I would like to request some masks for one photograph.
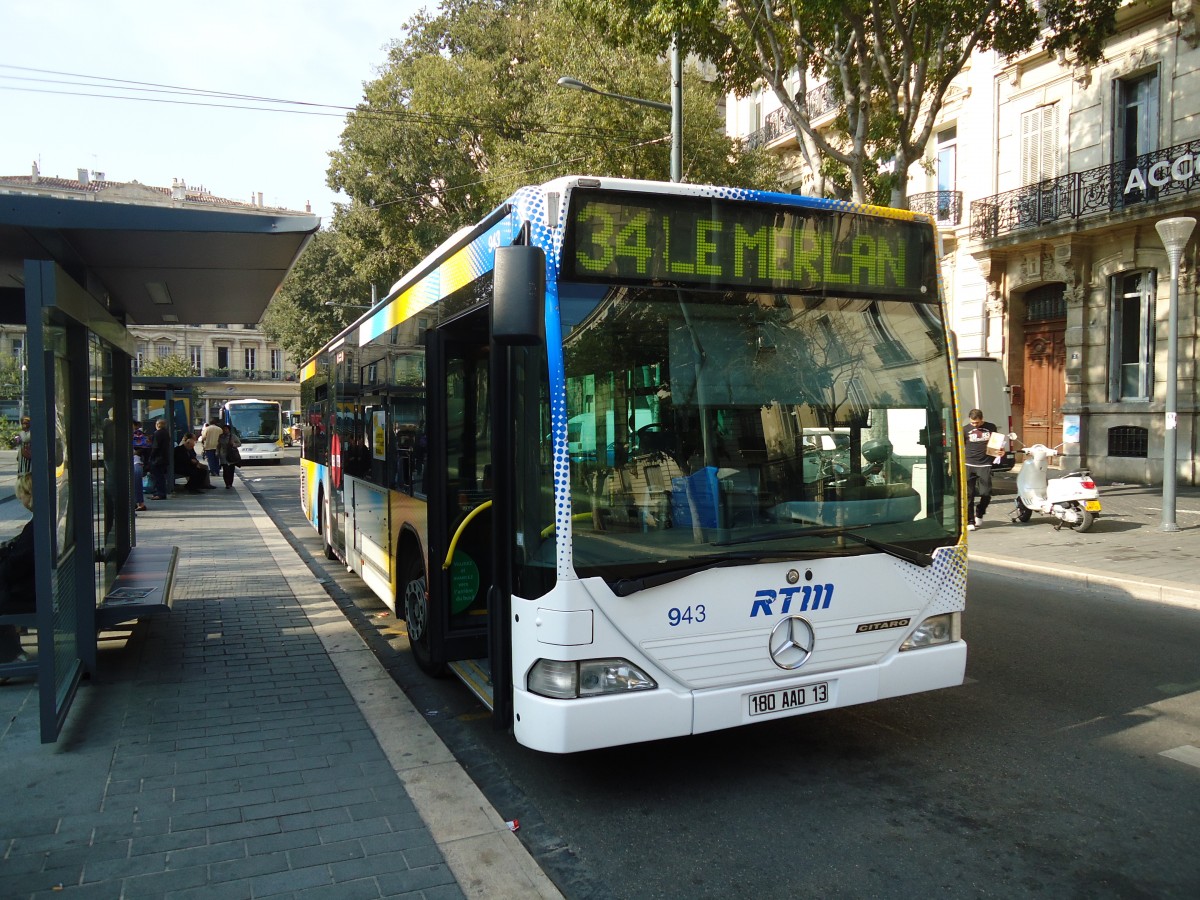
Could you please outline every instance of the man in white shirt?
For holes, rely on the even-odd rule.
[[[216,476],[221,472],[218,452],[219,441],[222,434],[222,428],[220,422],[215,419],[206,424],[200,435],[200,443],[211,475]]]

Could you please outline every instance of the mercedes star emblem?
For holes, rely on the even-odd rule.
[[[769,652],[774,664],[785,670],[794,670],[802,666],[812,654],[815,643],[815,633],[811,624],[801,616],[789,616],[778,623],[772,631],[769,640]]]

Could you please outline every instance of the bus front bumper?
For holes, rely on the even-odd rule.
[[[521,689],[514,689],[514,733],[520,744],[543,752],[567,753],[701,733],[961,685],[965,676],[967,645],[963,640],[948,644],[895,654],[877,666],[799,674],[791,678],[699,691],[676,690],[661,685],[655,690],[570,700],[546,698]],[[762,701],[758,712],[753,712],[755,699],[790,692],[787,696],[812,698],[812,687],[824,685],[823,700],[800,704],[784,700],[770,708]]]

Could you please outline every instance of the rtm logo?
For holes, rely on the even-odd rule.
[[[801,594],[798,607],[795,611],[800,612],[830,608],[834,586],[828,583],[815,585],[791,586],[778,590],[761,590],[756,592],[751,613],[752,618],[762,613],[765,617],[777,614],[786,615],[793,611],[793,601],[797,599],[796,595]],[[782,601],[778,608],[773,609],[772,604]]]

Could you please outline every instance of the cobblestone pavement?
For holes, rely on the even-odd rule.
[[[558,893],[390,678],[240,482],[236,488],[154,502],[137,520],[139,543],[176,543],[181,549],[172,611],[102,639],[98,676],[83,683],[57,744],[39,744],[38,690],[31,679],[0,686],[0,772],[10,791],[10,808],[0,825],[0,893],[5,897],[338,898],[558,897]],[[19,503],[0,501],[0,535],[12,534],[29,515]],[[11,481],[0,458],[0,497],[11,494]]]

